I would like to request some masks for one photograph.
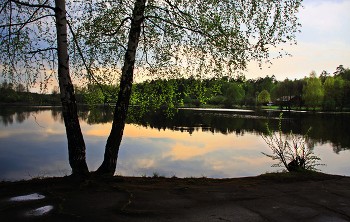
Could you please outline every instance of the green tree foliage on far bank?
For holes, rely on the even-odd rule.
[[[305,104],[308,106],[312,107],[315,111],[315,108],[319,106],[322,103],[324,95],[323,87],[322,83],[320,79],[316,77],[316,73],[314,71],[310,73],[310,77],[307,81],[307,85],[303,87],[303,99],[305,100]]]
[[[258,97],[258,101],[260,104],[269,102],[271,98],[270,99],[270,95],[268,91],[267,90],[263,90],[259,95]]]
[[[59,95],[55,92],[54,91],[50,94],[43,94],[33,93],[29,92],[25,86],[23,84],[19,83],[15,84],[10,82],[9,84],[7,81],[3,81],[0,85],[0,103],[13,104],[37,105],[43,105],[47,104],[54,105],[58,105],[60,101],[59,99]]]
[[[214,78],[202,80],[193,77],[188,78],[170,79],[160,79],[142,82],[133,84],[132,93],[130,101],[131,105],[141,106],[145,112],[150,109],[154,110],[162,107],[173,108],[177,106],[193,106],[210,105],[228,108],[232,108],[236,106],[242,106],[251,107],[271,101],[280,108],[299,109],[303,107],[316,108],[318,107],[328,111],[335,111],[350,107],[350,69],[342,69],[342,72],[336,72],[332,75],[323,71],[318,78],[316,73],[312,72],[310,76],[302,79],[286,79],[282,81],[276,80],[274,76],[254,79],[245,79],[245,76]],[[5,103],[12,103],[54,105],[59,104],[58,89],[53,89],[51,93],[45,94],[30,93],[22,84],[15,84],[4,81],[0,86],[0,102]],[[117,94],[119,90],[119,85],[95,84],[88,84],[84,86],[75,86],[76,99],[79,104],[87,104],[91,105],[102,104],[115,104],[117,100]]]

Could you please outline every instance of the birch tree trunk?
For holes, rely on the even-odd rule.
[[[116,105],[112,127],[110,134],[107,141],[105,149],[104,160],[102,164],[95,173],[102,174],[109,174],[113,175],[115,171],[116,167],[119,149],[120,145],[123,135],[124,128],[127,115],[133,80],[133,75],[135,60],[136,52],[139,41],[141,30],[141,26],[144,19],[144,13],[146,0],[137,0],[135,3],[129,36],[127,50],[125,56],[124,65],[122,70],[122,74],[120,84],[120,90],[118,96],[118,100]]]
[[[68,142],[69,162],[72,169],[72,174],[79,175],[85,175],[89,173],[86,161],[86,149],[77,113],[77,106],[72,82],[70,77],[69,68],[69,61],[67,41],[67,25],[65,4],[65,0],[55,0],[56,7],[55,14],[56,19],[57,39],[58,63],[58,77],[61,95],[60,96],[62,104],[63,114],[67,138]]]

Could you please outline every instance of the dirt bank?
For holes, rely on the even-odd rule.
[[[0,215],[1,221],[350,221],[350,177],[346,177],[316,173],[285,173],[281,174],[267,174],[256,177],[225,179],[191,178],[154,178],[132,177],[113,177],[82,179],[67,177],[15,182],[0,182]],[[29,200],[10,199],[10,198],[32,194],[41,198]]]

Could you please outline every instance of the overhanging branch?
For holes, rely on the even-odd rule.
[[[161,30],[165,33],[167,33],[169,32],[164,29],[159,25],[155,22],[151,20],[149,20],[152,24],[153,22],[153,25]]]
[[[26,23],[21,26],[23,27],[21,27],[16,31],[19,32],[24,28],[27,23],[28,25],[28,23],[35,15],[41,8],[37,8],[27,21]],[[45,5],[49,0],[45,0],[47,1],[43,4]]]
[[[78,52],[81,58],[89,76],[94,80],[104,94],[104,90],[105,91],[101,85],[96,79],[90,69],[87,65],[84,57],[80,47],[76,38],[75,34],[71,25],[69,21],[67,19],[67,23],[70,30],[72,34],[74,43],[77,47]],[[110,95],[114,95],[108,90],[107,90]]]
[[[143,36],[144,42],[143,47],[144,45],[143,50],[144,52],[143,53],[145,56],[146,63],[150,66],[151,69],[154,69],[152,65],[152,64],[149,63],[147,53],[147,47],[146,49],[147,43],[147,39],[145,33],[144,27],[146,26],[142,25]]]
[[[40,49],[35,51],[31,51],[27,53],[29,54],[35,54],[41,52],[52,50],[56,50],[58,49],[54,47],[50,47],[52,48]]]
[[[46,17],[55,16],[54,14],[50,14],[48,15],[42,16],[33,20],[29,21],[29,20],[25,22],[21,23],[12,24],[0,25],[0,28],[11,27],[16,26],[20,26],[24,25],[37,21]],[[16,31],[17,32],[20,30]]]
[[[124,49],[125,52],[127,49],[124,45],[117,41],[102,41],[98,43],[103,44],[116,44]]]
[[[131,17],[128,17],[124,18],[119,26],[118,26],[116,31],[112,33],[102,33],[107,36],[112,36],[116,35],[127,20],[131,19]]]
[[[15,3],[21,5],[29,7],[34,7],[45,8],[50,9],[55,11],[55,7],[49,6],[50,5],[40,4],[30,4],[25,2],[21,2],[17,0],[10,0],[10,1]]]
[[[201,35],[207,36],[208,37],[212,37],[209,34],[200,30],[194,29],[190,27],[183,26],[170,21],[156,16],[144,16],[146,17],[144,18],[149,20],[153,18],[153,19],[157,19],[169,24],[175,27],[182,29],[188,30],[192,32],[197,33]]]
[[[181,9],[180,10],[178,6],[172,4],[169,0],[165,0],[165,1],[168,5],[174,9],[176,9],[180,14],[188,17],[194,20],[196,19],[191,15],[185,12],[184,13]],[[181,17],[188,22],[187,19],[185,19],[185,18],[181,16]]]
[[[0,15],[1,13],[4,9],[5,9],[7,5],[10,1],[11,0],[8,0],[2,7],[0,11]]]

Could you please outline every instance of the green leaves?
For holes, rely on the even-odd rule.
[[[37,82],[41,82],[44,90],[48,81],[55,73],[55,69],[54,54],[56,53],[54,17],[50,1],[41,2],[31,1],[30,4],[19,1],[0,1],[1,8],[0,15],[0,63],[2,67],[1,72],[2,76],[9,79],[14,82],[26,81],[26,85],[32,85]]]
[[[258,96],[258,102],[261,103],[265,103],[270,101],[271,100],[269,92],[267,90],[263,90]]]
[[[314,71],[310,73],[310,78],[308,78],[307,83],[307,85],[303,87],[303,98],[305,101],[305,105],[313,107],[315,109],[316,106],[320,105],[323,100],[324,94],[323,86],[321,82],[321,80],[316,77],[316,73]]]
[[[291,130],[289,134],[283,134],[282,129],[282,117],[283,113],[280,113],[279,118],[278,133],[272,132],[269,128],[268,124],[266,124],[267,134],[263,135],[262,133],[262,137],[267,144],[271,149],[273,153],[269,154],[262,152],[265,156],[272,158],[272,160],[279,160],[279,163],[271,165],[274,167],[285,167],[288,171],[307,170],[318,170],[314,167],[324,165],[317,162],[322,159],[318,158],[320,157],[315,156],[312,150],[312,144],[309,140],[308,135],[312,128],[309,128],[305,135],[300,135],[294,134]]]
[[[268,60],[269,54],[268,46],[274,46],[284,42],[292,42],[295,38],[294,34],[298,27],[296,15],[300,1],[291,0],[277,1],[250,0],[244,1],[235,1],[231,0],[217,1],[212,0],[204,2],[193,0],[185,1],[147,1],[137,57],[137,65],[141,77],[151,79],[169,77],[174,78],[193,75],[202,78],[211,75],[231,75],[232,71],[245,69],[247,62],[254,59],[260,62]],[[88,55],[89,48],[95,48],[92,57],[94,61],[94,68],[110,68],[115,69],[121,66],[127,42],[127,34],[129,30],[133,1],[113,2],[100,0],[93,3],[87,8],[88,13],[79,16],[81,36],[88,44],[86,55]]]

